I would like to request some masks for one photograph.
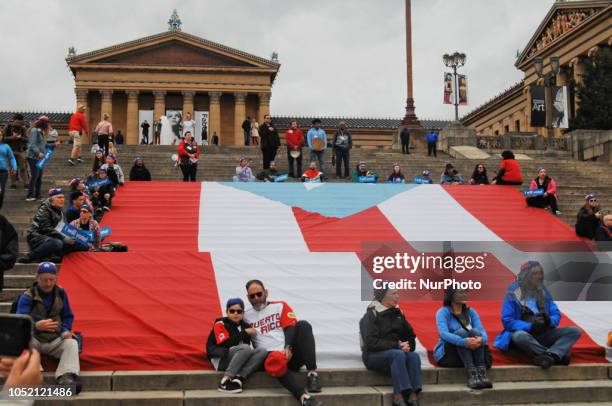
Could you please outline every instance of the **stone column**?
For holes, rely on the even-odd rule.
[[[79,106],[83,105],[87,108],[85,113],[88,126],[91,127],[91,124],[89,121],[90,120],[88,100],[88,95],[89,89],[80,89],[75,89],[76,101],[76,107],[75,112]],[[82,144],[88,144],[90,141],[90,136],[85,136],[83,133],[82,140]]]
[[[195,119],[194,110],[194,100],[195,92],[191,91],[184,91],[182,92],[183,98],[183,116],[184,118],[187,112],[191,113],[192,119]]]
[[[573,69],[573,79],[577,88],[578,86],[582,85],[583,81],[583,77],[585,69],[585,65],[583,59],[579,57],[575,57],[570,63],[570,65]],[[577,112],[579,107],[579,98],[577,93],[574,93],[574,111]]]
[[[139,90],[126,90],[127,96],[127,109],[126,140],[126,144],[131,145],[137,145],[139,142],[138,115],[138,100]]]
[[[220,92],[209,92],[209,98],[210,102],[209,111],[209,121],[210,119],[209,128],[209,142],[212,143],[213,136],[216,134],[219,138],[219,144],[222,144],[223,142],[221,135],[221,106],[220,101],[222,93]]]
[[[112,100],[113,90],[100,90],[101,98],[101,103],[100,118],[102,121],[104,114],[108,114],[112,119]]]
[[[260,93],[258,94],[259,98],[258,119],[258,123],[261,125],[264,121],[264,116],[270,113],[270,93]]]
[[[235,102],[234,119],[234,145],[239,146],[244,145],[244,131],[242,128],[242,123],[246,117],[246,93],[239,93],[234,93]]]
[[[153,91],[154,97],[154,121],[156,122],[161,117],[165,115],[166,106],[165,105],[165,101],[166,91],[158,90]]]

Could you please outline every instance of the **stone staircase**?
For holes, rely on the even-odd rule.
[[[554,367],[547,371],[534,367],[524,366],[494,367],[489,374],[495,385],[493,390],[471,390],[465,386],[465,374],[463,370],[453,369],[423,368],[423,391],[420,398],[422,405],[489,405],[512,404],[550,404],[569,405],[573,404],[612,405],[612,367],[606,365],[576,365],[568,367]],[[82,380],[85,390],[77,397],[67,400],[37,400],[36,405],[78,404],[89,405],[146,405],[155,403],[165,405],[189,406],[194,405],[229,406],[238,404],[242,406],[287,406],[298,404],[275,380],[262,373],[257,373],[251,378],[242,394],[235,395],[223,394],[215,389],[222,374],[209,371],[119,371],[115,372],[82,372]],[[320,370],[320,376],[324,391],[316,396],[327,406],[362,405],[381,406],[391,405],[392,388],[388,377],[363,369],[350,370]],[[52,374],[46,374],[47,382],[52,383]]]
[[[470,391],[464,384],[463,370],[425,369],[423,374],[425,387],[421,404],[461,405],[466,404],[532,404],[536,403],[569,404],[576,402],[593,402],[612,405],[612,367],[605,365],[577,365],[567,368],[555,367],[548,371],[528,366],[495,368],[490,375],[495,383],[495,389],[488,391]],[[262,374],[258,374],[251,382],[250,389],[239,395],[226,395],[215,390],[219,377],[218,373],[203,371],[145,371],[123,372],[83,372],[85,392],[66,403],[143,405],[155,402],[166,405],[292,405],[296,403],[276,382]],[[604,208],[612,206],[612,173],[608,164],[541,158],[531,161],[520,161],[526,179],[534,178],[538,166],[546,167],[559,184],[559,197],[563,220],[572,225],[585,194],[595,192]],[[363,370],[332,370],[320,373],[325,390],[319,397],[328,405],[391,405],[391,391],[388,378]],[[392,151],[360,148],[352,151],[351,164],[356,165],[361,159],[385,178],[395,162],[399,162],[409,180],[427,168],[436,182],[445,164],[451,161],[464,177],[468,178],[477,162],[464,159],[454,159],[440,153],[438,158],[428,157],[421,152],[404,155]],[[247,147],[210,148],[201,156],[197,180],[214,181],[226,181],[232,178],[238,157],[243,156],[252,159],[255,174],[261,169],[261,155],[259,150]],[[155,181],[176,181],[182,179],[180,172],[172,165],[171,156],[176,151],[175,147],[145,146],[121,146],[119,161],[127,177],[134,156],[142,156]],[[2,212],[18,230],[21,251],[26,251],[25,232],[40,202],[24,202],[25,192],[20,185],[16,191],[8,188]],[[86,163],[73,167],[67,164],[68,148],[63,145],[45,170],[43,191],[54,185],[65,187],[69,179],[87,174],[91,167],[91,157],[87,154]],[[34,282],[36,264],[19,264],[5,274],[5,288],[0,294],[0,312],[8,312],[12,301]],[[499,158],[493,157],[483,162],[492,174],[499,164]],[[282,148],[278,162],[280,170],[287,170],[286,153]],[[329,154],[326,159],[327,171],[332,173]],[[45,401],[36,404],[58,403],[62,401]],[[346,182],[332,177],[330,181]]]

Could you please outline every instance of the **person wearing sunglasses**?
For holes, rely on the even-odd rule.
[[[588,194],[585,198],[585,204],[580,209],[577,214],[577,221],[575,225],[575,230],[577,235],[591,239],[595,238],[595,234],[601,223],[605,213],[599,205],[596,196],[593,194]]]
[[[486,168],[483,163],[478,163],[480,164],[477,164],[473,172],[471,179],[469,180],[469,184],[472,185],[489,185],[490,183],[487,174]]]
[[[317,370],[314,338],[311,325],[305,320],[298,321],[292,309],[287,303],[280,301],[268,301],[268,291],[260,280],[250,280],[246,285],[248,299],[252,306],[245,314],[245,322],[258,331],[252,338],[255,348],[264,348],[271,354],[278,355],[282,353],[286,362],[286,371],[281,375],[276,375],[283,386],[287,389],[305,406],[321,406],[321,402],[308,393],[322,392]],[[305,365],[308,371],[306,389],[298,381],[299,376],[297,372]]]
[[[94,251],[100,248],[101,242],[101,234],[100,227],[98,222],[92,218],[93,208],[87,204],[83,204],[79,210],[79,218],[73,220],[70,224],[74,227],[82,231],[91,232],[92,238],[90,242],[87,247],[89,251]]]
[[[224,371],[224,375],[218,386],[218,391],[229,393],[242,393],[244,383],[252,373],[260,369],[268,352],[263,348],[252,349],[251,344],[251,337],[256,334],[256,330],[247,326],[243,319],[244,315],[244,301],[239,298],[232,298],[227,301],[226,308],[226,317],[216,319],[207,340],[206,349],[207,357],[217,371]]]

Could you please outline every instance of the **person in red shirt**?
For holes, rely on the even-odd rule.
[[[304,182],[314,182],[318,183],[323,182],[323,174],[317,169],[317,165],[314,161],[309,164],[309,168],[305,171],[301,178],[303,183]]]
[[[523,182],[523,177],[521,171],[520,165],[515,159],[513,152],[508,150],[502,152],[502,161],[496,177],[491,184],[504,185],[521,185]]]
[[[285,132],[285,139],[287,146],[287,150],[289,173],[289,177],[298,178],[302,172],[302,149],[305,144],[303,132],[298,127],[296,120],[291,120],[289,129]],[[294,173],[294,160],[296,163],[296,169]]]
[[[87,107],[83,105],[79,105],[77,111],[71,116],[69,124],[69,135],[73,141],[73,146],[70,157],[68,161],[70,165],[75,165],[75,159],[79,164],[84,162],[81,156],[81,135],[89,135],[89,130],[85,113]]]
[[[196,182],[197,164],[200,154],[196,141],[189,130],[184,134],[184,138],[179,145],[178,150],[179,162],[183,176],[183,182]]]

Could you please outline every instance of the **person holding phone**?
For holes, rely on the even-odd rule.
[[[267,355],[267,349],[261,348],[253,349],[250,344],[252,336],[256,335],[256,330],[250,327],[243,321],[245,304],[241,298],[232,298],[227,301],[226,308],[226,317],[216,319],[207,340],[206,349],[207,356],[217,371],[224,371],[224,375],[218,386],[218,391],[230,393],[240,393],[247,378],[261,367]]]
[[[16,313],[30,316],[34,323],[34,330],[32,342],[32,347],[37,350],[43,355],[47,355],[60,360],[55,375],[56,383],[62,385],[79,385],[80,364],[79,359],[79,346],[72,331],[74,316],[65,290],[57,284],[57,266],[50,262],[41,262],[38,267],[36,278],[36,282],[33,287],[25,291],[18,299]]]

